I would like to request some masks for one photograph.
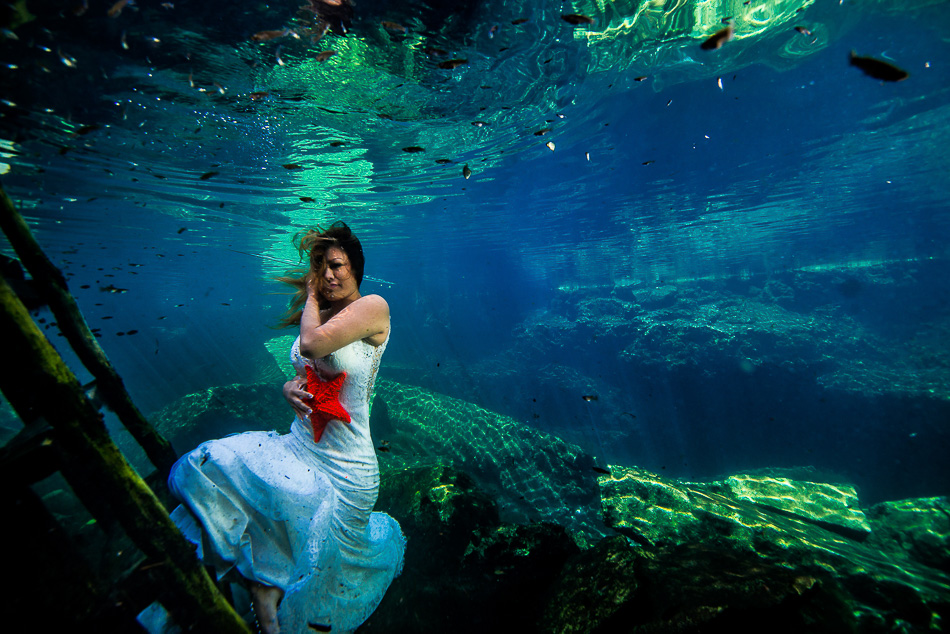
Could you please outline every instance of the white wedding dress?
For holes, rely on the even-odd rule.
[[[380,486],[378,464],[369,429],[369,414],[375,376],[388,339],[378,347],[359,340],[313,363],[313,367],[325,381],[347,371],[339,401],[351,416],[351,424],[330,420],[319,443],[314,442],[310,422],[295,418],[289,434],[279,435],[275,432],[248,432],[206,442],[180,459],[173,468],[169,480],[170,489],[183,502],[171,515],[206,563],[214,565],[220,578],[234,567],[245,578],[285,590],[278,612],[282,633],[293,634],[319,631],[350,632],[364,622],[377,607],[393,579],[400,573],[406,543],[397,521],[385,514],[372,512]],[[291,349],[291,362],[300,373],[309,361],[299,355],[299,336]]]

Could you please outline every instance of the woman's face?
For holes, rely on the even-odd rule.
[[[321,293],[328,301],[333,302],[348,299],[359,299],[359,294],[357,285],[348,256],[342,248],[336,247],[330,247],[325,254],[326,267],[322,276]]]

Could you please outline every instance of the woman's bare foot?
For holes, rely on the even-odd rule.
[[[279,634],[280,630],[277,615],[277,608],[284,595],[282,588],[252,582],[250,589],[254,610],[262,632],[266,634]]]

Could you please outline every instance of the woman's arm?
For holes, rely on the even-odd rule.
[[[311,293],[306,302],[301,319],[300,350],[301,355],[310,359],[323,357],[351,343],[383,333],[389,328],[389,308],[387,302],[379,295],[370,295],[361,297],[324,322],[315,298]]]

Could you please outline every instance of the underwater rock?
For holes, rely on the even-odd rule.
[[[402,575],[395,579],[377,610],[361,628],[359,632],[431,632],[532,631],[539,620],[551,586],[565,562],[580,550],[563,528],[551,523],[520,525],[499,523],[495,502],[479,490],[471,477],[449,466],[436,465],[389,473],[382,480],[376,510],[388,512],[398,520],[407,538],[406,560]]]
[[[555,584],[553,592],[540,623],[539,631],[563,634],[578,634],[594,631],[625,605],[637,590],[636,567],[637,559],[643,555],[622,536],[606,537],[592,548],[577,555],[567,562]]]
[[[919,563],[950,573],[950,503],[946,497],[929,498],[882,502],[871,507],[868,511],[868,517],[873,527],[872,535],[869,545],[875,545],[883,551],[899,551],[905,553]]]
[[[379,422],[379,412],[375,410],[373,425],[387,426],[396,433],[378,441],[388,441],[388,451],[379,455],[382,476],[384,480],[395,471],[436,461],[451,465],[470,474],[483,489],[498,500],[503,517],[511,521],[551,521],[564,526],[582,541],[602,537],[594,462],[591,456],[577,446],[471,403],[407,385],[381,379],[376,384],[376,410],[382,400],[388,420]]]
[[[294,415],[283,396],[279,387],[270,382],[261,384],[240,384],[211,387],[183,397],[151,416],[150,421],[162,435],[168,439],[180,454],[189,451],[204,441],[240,432],[256,430],[276,430],[284,434],[288,431]]]
[[[832,530],[841,527],[857,537],[865,536],[872,530],[864,514],[858,507],[858,499],[854,486],[813,482],[799,482],[785,478],[745,475],[732,475],[720,483],[733,497],[772,508],[815,522]]]
[[[770,631],[889,631],[901,627],[923,630],[935,627],[950,614],[950,577],[893,552],[882,552],[869,540],[850,539],[825,527],[732,495],[723,483],[684,483],[638,469],[611,466],[612,475],[600,477],[606,524],[641,545],[643,554],[637,569],[638,593],[618,613],[645,627],[623,631],[712,631],[717,627],[747,627],[767,616]]]

